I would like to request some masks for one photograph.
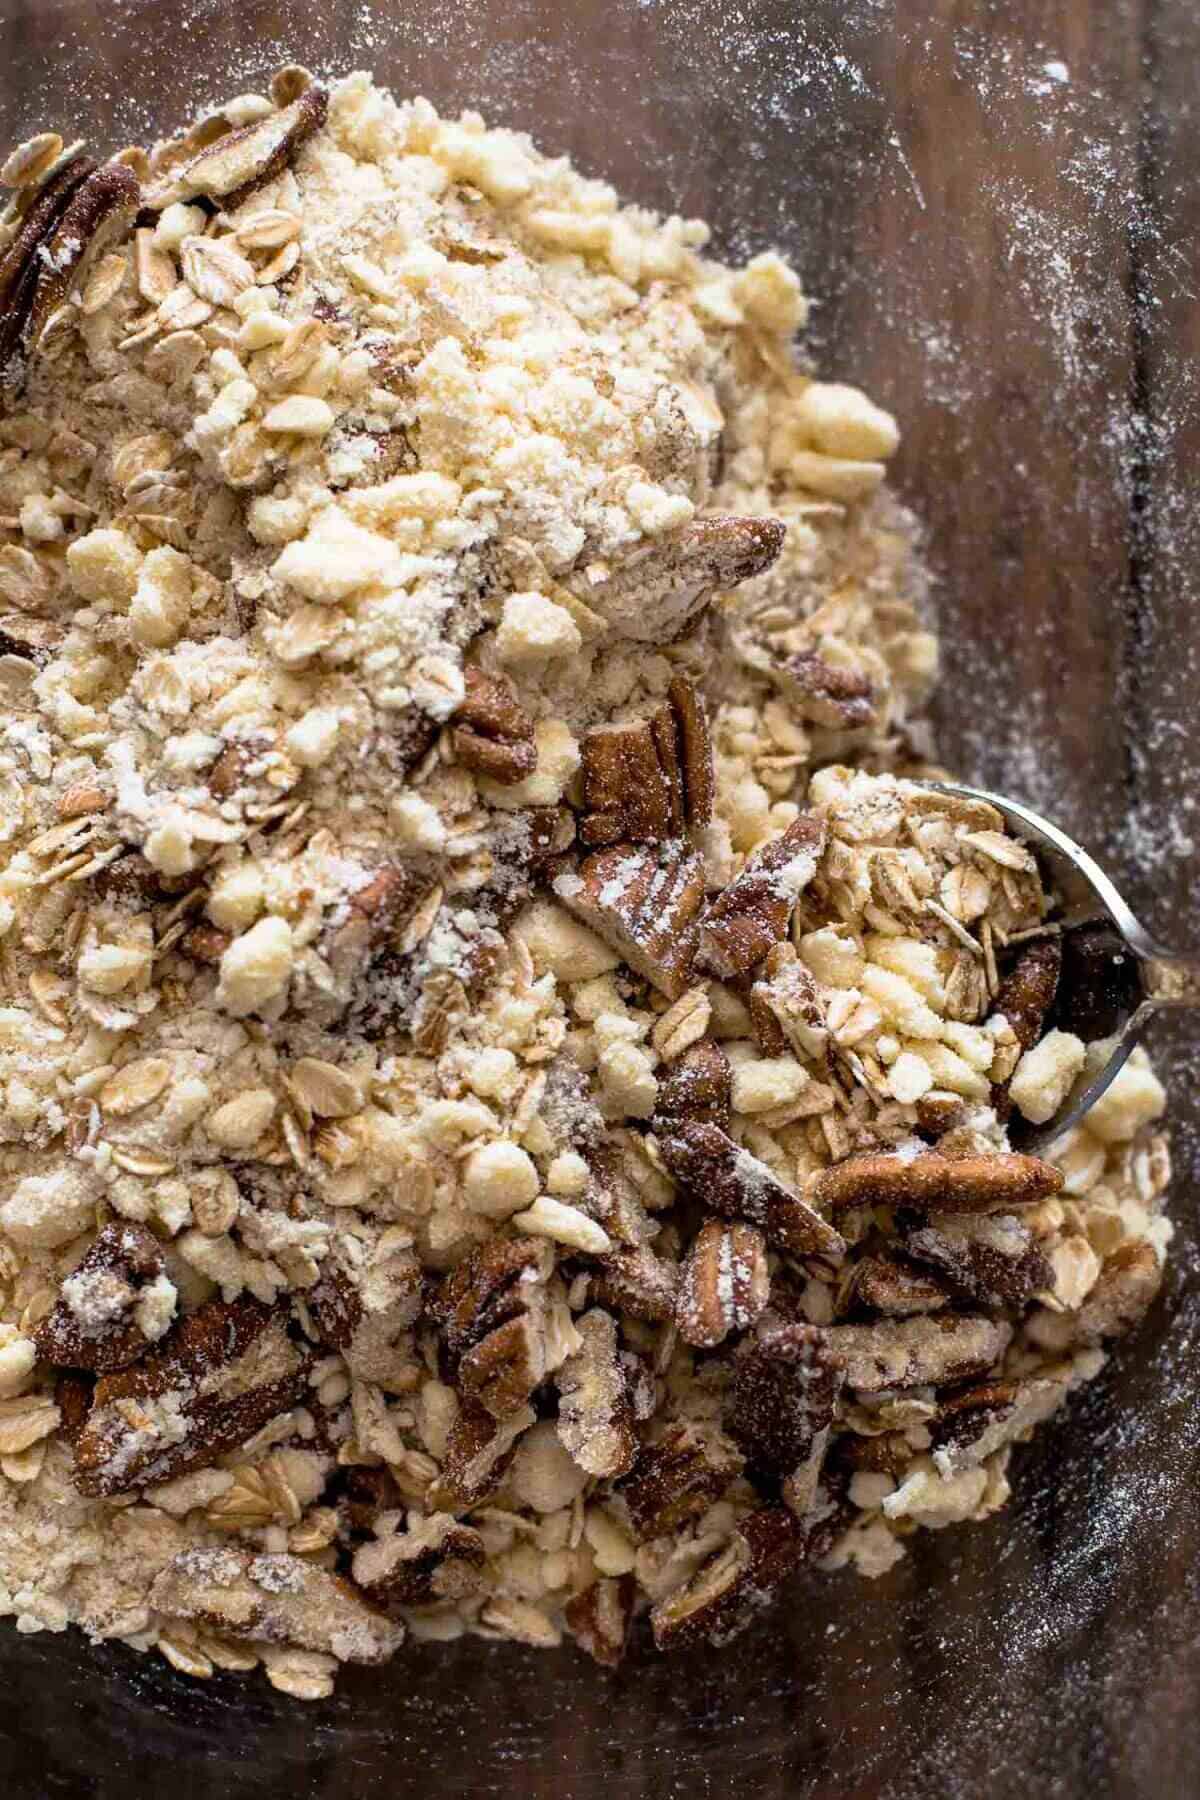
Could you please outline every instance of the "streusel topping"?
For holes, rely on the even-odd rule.
[[[794,345],[807,311],[797,276],[770,250],[737,271],[709,258],[704,224],[645,213],[514,132],[393,98],[358,74],[327,88],[292,67],[165,142],[100,163],[47,131],[4,164],[0,302],[0,1599],[22,1629],[80,1627],[161,1652],[186,1674],[255,1667],[295,1696],[327,1694],[338,1662],[385,1661],[408,1633],[577,1643],[611,1666],[643,1611],[660,1646],[728,1639],[804,1563],[884,1571],[914,1527],[984,1517],[1005,1501],[1010,1448],[1093,1374],[1154,1298],[1169,1235],[1163,1091],[1141,1054],[1048,1162],[1020,1153],[1010,1121],[1044,1122],[1103,1053],[1057,1023],[1058,928],[1035,861],[991,809],[923,788],[937,651],[913,520],[883,485],[897,424],[857,389],[820,380]]]

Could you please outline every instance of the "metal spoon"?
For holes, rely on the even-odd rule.
[[[1062,1023],[1090,1041],[1112,1037],[1112,1049],[1103,1067],[1083,1089],[1069,1095],[1058,1115],[1022,1139],[1022,1148],[1042,1150],[1075,1126],[1110,1086],[1158,1010],[1200,1007],[1200,955],[1167,951],[1144,929],[1106,874],[1089,854],[1056,826],[1020,802],[981,789],[953,783],[929,782],[923,784],[945,794],[986,802],[1002,815],[1008,827],[1036,856],[1060,902],[1054,921],[1061,926],[1064,956],[1060,987]]]

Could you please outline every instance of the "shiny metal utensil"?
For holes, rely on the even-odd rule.
[[[1010,831],[1034,853],[1060,903],[1054,921],[1061,926],[1064,956],[1056,1021],[1091,1042],[1112,1038],[1111,1052],[1103,1067],[1082,1090],[1070,1093],[1059,1115],[1022,1138],[1022,1149],[1044,1149],[1080,1121],[1111,1084],[1159,1009],[1200,1008],[1200,955],[1167,951],[1144,929],[1109,878],[1088,853],[1059,828],[1023,804],[988,791],[956,783],[927,782],[922,784],[940,792],[988,803],[1002,815]]]

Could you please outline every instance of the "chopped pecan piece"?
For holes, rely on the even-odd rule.
[[[141,188],[132,168],[113,162],[99,167],[74,190],[55,228],[39,254],[41,263],[30,309],[26,338],[33,350],[56,310],[62,305],[86,258],[94,254],[135,216]]]
[[[91,159],[78,155],[67,158],[38,188],[21,219],[15,235],[0,254],[0,381],[5,389],[18,386],[24,374],[24,351],[38,284],[46,270],[40,252],[47,247],[74,194],[97,167]]]
[[[351,1583],[302,1558],[287,1554],[262,1554],[225,1548],[193,1548],[176,1555],[157,1576],[150,1593],[151,1607],[164,1616],[187,1620],[232,1638],[258,1640],[323,1652],[352,1663],[377,1664],[387,1661],[404,1640],[404,1628],[371,1608]]]
[[[258,188],[284,172],[304,143],[322,127],[328,110],[328,95],[325,89],[313,83],[291,104],[267,117],[223,135],[178,167],[170,170],[165,179],[145,193],[144,204],[157,212],[176,201],[188,201],[200,195],[223,199],[225,211],[233,211]]]
[[[961,1296],[985,1305],[1024,1305],[1035,1292],[1053,1286],[1053,1270],[1027,1226],[1013,1214],[934,1214],[923,1227],[907,1232],[903,1245],[908,1255],[937,1269]]]
[[[723,1128],[729,1125],[731,1109],[732,1074],[728,1058],[719,1044],[706,1038],[691,1046],[659,1075],[654,1129],[669,1132],[678,1121],[704,1122]]]
[[[464,1598],[479,1590],[486,1554],[483,1539],[476,1530],[460,1523],[449,1513],[433,1513],[403,1533],[362,1544],[353,1556],[353,1579],[369,1600],[390,1614],[405,1606],[420,1606]]]
[[[105,1226],[72,1274],[63,1282],[56,1306],[33,1332],[39,1358],[51,1364],[108,1373],[135,1362],[162,1334],[174,1311],[174,1292],[165,1284],[166,1264],[160,1244],[144,1226],[122,1221]],[[169,1305],[160,1324],[153,1319],[154,1295],[148,1292],[161,1284]]]
[[[450,1432],[447,1449],[440,1473],[429,1486],[425,1503],[433,1509],[456,1513],[471,1510],[490,1496],[498,1486],[511,1460],[517,1438],[536,1421],[531,1407],[523,1406],[500,1423],[482,1407],[470,1401],[464,1403]]]
[[[1030,1049],[1038,1040],[1057,993],[1063,958],[1061,938],[1055,936],[1036,940],[1022,949],[1015,964],[1001,982],[992,1013],[1004,1015],[1023,1052]],[[1009,1082],[993,1084],[992,1102],[1000,1119],[1007,1120],[1013,1108],[1009,1096]]]
[[[701,1229],[691,1247],[683,1267],[675,1313],[680,1336],[694,1347],[711,1348],[723,1342],[730,1332],[747,1330],[761,1315],[769,1301],[770,1288],[765,1241],[758,1228],[738,1221],[709,1220]]]
[[[210,966],[217,966],[232,941],[231,935],[214,926],[202,924],[185,934],[179,947],[191,960]]]
[[[76,1444],[76,1486],[88,1496],[106,1496],[173,1479],[241,1445],[272,1417],[297,1403],[305,1392],[312,1356],[287,1335],[287,1314],[244,1295],[232,1302],[210,1301],[177,1323],[160,1347],[131,1369],[102,1377],[96,1385],[91,1412]]]
[[[587,733],[582,746],[583,797],[585,810],[580,825],[580,838],[588,846],[605,846],[624,841],[656,842],[682,833],[682,818],[677,765],[664,766],[657,735],[650,719],[600,725]]]
[[[800,1517],[813,1511],[830,1430],[844,1381],[845,1371],[826,1330],[808,1325],[786,1325],[745,1342],[734,1358],[734,1377],[726,1417],[727,1430],[756,1467],[784,1478],[784,1499]]]
[[[0,655],[15,656],[35,664],[36,668],[44,668],[52,659],[64,635],[62,628],[56,624],[22,614],[7,614],[0,617]]]
[[[59,1375],[55,1382],[53,1397],[61,1416],[60,1429],[69,1442],[74,1446],[86,1422],[93,1401],[94,1383],[90,1377],[70,1370]]]
[[[958,1129],[963,1123],[966,1116],[965,1102],[958,1096],[950,1093],[931,1092],[916,1101],[917,1129],[924,1137],[935,1141]]]
[[[704,901],[704,871],[702,859],[684,842],[672,841],[656,846],[619,845],[595,852],[556,879],[553,889],[564,905],[615,949],[629,966],[670,999],[677,999],[687,986],[697,940],[696,926]]]
[[[1037,1377],[1026,1381],[996,1381],[953,1396],[943,1403],[941,1413],[932,1427],[934,1463],[947,1476],[978,1464],[1049,1417],[1066,1396],[1066,1383]]]
[[[672,1124],[659,1140],[663,1158],[671,1172],[699,1203],[727,1218],[743,1219],[759,1227],[770,1244],[797,1255],[818,1254],[835,1257],[844,1253],[845,1241],[817,1212],[778,1181],[767,1165],[734,1142],[718,1126],[685,1121]]]
[[[620,842],[653,842],[682,835],[686,827],[701,828],[711,820],[714,783],[711,745],[703,699],[689,678],[677,675],[670,684],[667,702],[649,719],[602,725],[586,734],[582,749],[584,815],[579,832],[585,845],[605,846]]]
[[[946,1286],[933,1276],[912,1268],[896,1257],[881,1253],[863,1256],[855,1266],[850,1296],[854,1301],[888,1317],[901,1317],[938,1311],[947,1305],[951,1296]]]
[[[684,1423],[672,1425],[658,1442],[643,1447],[631,1472],[618,1486],[636,1530],[643,1541],[662,1536],[706,1512],[724,1493],[741,1472],[744,1459],[734,1445],[714,1427]]]
[[[601,1579],[569,1601],[564,1610],[565,1623],[576,1643],[598,1664],[607,1668],[617,1668],[623,1659],[633,1622],[638,1585],[631,1573],[620,1577]]]
[[[845,1475],[859,1472],[886,1473],[898,1479],[916,1454],[902,1432],[886,1432],[873,1436],[843,1435],[835,1439],[829,1450],[829,1465]]]
[[[488,1241],[451,1272],[429,1310],[441,1322],[444,1339],[464,1397],[483,1406],[494,1418],[504,1418],[520,1407],[545,1376],[545,1338],[542,1310],[545,1282],[554,1257],[546,1241],[524,1238]]]
[[[616,1324],[610,1315],[595,1307],[575,1321],[583,1342],[581,1348],[563,1364],[556,1377],[559,1393],[558,1437],[576,1463],[591,1475],[609,1477],[624,1475],[632,1466],[636,1452],[632,1410],[625,1371],[618,1352]]]
[[[478,1402],[495,1418],[504,1419],[521,1406],[541,1383],[546,1373],[545,1338],[541,1323],[528,1312],[524,1311],[495,1328],[463,1355],[458,1366],[457,1379],[462,1395]]]
[[[767,953],[763,977],[754,982],[749,994],[749,1009],[756,1038],[764,1055],[780,1056],[790,1049],[799,1057],[819,1059],[824,1056],[828,1040],[824,1011],[815,980],[789,944],[777,944]]]
[[[503,785],[513,785],[532,773],[537,761],[533,724],[508,681],[469,665],[464,669],[465,697],[454,717],[451,742],[457,759],[465,768]]]
[[[797,899],[814,875],[825,846],[827,830],[824,820],[801,814],[781,835],[750,856],[741,872],[715,900],[701,922],[697,963],[724,980],[748,973],[786,934]]]
[[[1056,935],[1031,942],[1022,949],[1015,964],[1001,982],[992,1011],[1005,1016],[1023,1051],[1032,1048],[1041,1036],[1045,1020],[1055,1000],[1062,963],[1062,942]]]
[[[651,1611],[651,1625],[656,1645],[662,1650],[686,1647],[704,1642],[719,1647],[729,1642],[771,1603],[780,1585],[806,1561],[824,1554],[834,1535],[831,1524],[805,1525],[785,1506],[765,1506],[743,1517],[728,1544],[714,1555],[697,1573]]]
[[[1105,1260],[1096,1283],[1078,1314],[1079,1336],[1086,1341],[1125,1335],[1140,1323],[1156,1297],[1162,1282],[1163,1269],[1152,1246],[1144,1241],[1122,1245]]]
[[[891,1205],[917,1212],[999,1212],[1040,1201],[1060,1192],[1064,1180],[1059,1169],[1032,1156],[1000,1152],[952,1158],[933,1151],[910,1158],[889,1152],[855,1155],[817,1175],[810,1190],[814,1203],[835,1213],[857,1206]]]
[[[659,1258],[645,1245],[634,1245],[610,1253],[595,1261],[592,1289],[595,1298],[605,1305],[651,1323],[664,1322],[674,1315],[678,1276],[674,1265]]]
[[[688,676],[676,675],[668,687],[668,698],[677,728],[682,770],[685,820],[692,829],[702,829],[711,822],[715,793],[715,778],[712,747],[706,703],[702,693]]]
[[[782,522],[774,518],[717,515],[694,518],[678,531],[662,534],[607,569],[591,566],[579,588],[581,598],[629,638],[660,643],[675,637],[698,615],[716,590],[727,590],[767,569],[777,559],[786,533]]]
[[[800,717],[831,730],[846,731],[872,724],[876,715],[874,686],[863,672],[832,665],[814,649],[795,653],[772,669],[771,673],[791,699]]]
[[[350,1531],[361,1534],[373,1533],[376,1521],[381,1512],[400,1510],[405,1502],[395,1478],[386,1466],[351,1465],[344,1472],[344,1489],[339,1505],[339,1511]]]
[[[1009,1324],[979,1316],[941,1315],[882,1321],[863,1325],[838,1325],[827,1328],[831,1351],[845,1364],[847,1386],[860,1392],[928,1385],[939,1386],[967,1380],[987,1372],[1001,1358],[1013,1335]]]
[[[400,1252],[367,1262],[352,1274],[333,1259],[327,1256],[316,1284],[305,1292],[305,1301],[325,1343],[341,1351],[352,1374],[394,1392],[399,1367],[406,1367],[411,1359],[404,1353],[409,1331],[421,1314],[423,1278],[420,1262],[412,1252]]]

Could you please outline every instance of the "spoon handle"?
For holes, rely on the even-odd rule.
[[[1200,955],[1159,953],[1145,958],[1142,967],[1144,989],[1147,997],[1157,1007],[1200,1008]]]

